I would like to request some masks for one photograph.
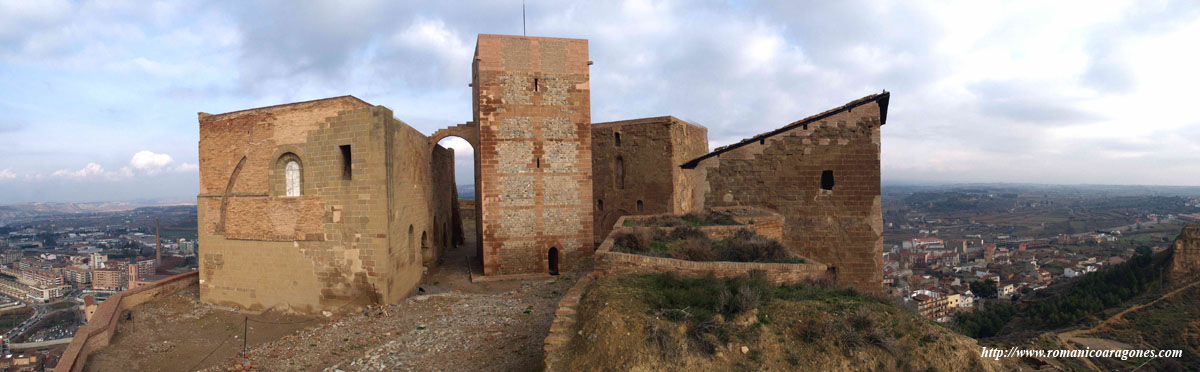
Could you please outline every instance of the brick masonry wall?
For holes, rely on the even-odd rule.
[[[593,244],[599,246],[617,219],[626,215],[679,214],[693,209],[691,197],[694,171],[679,169],[679,165],[707,152],[706,129],[668,116],[596,124],[592,125],[592,159],[594,200],[591,204],[595,214]],[[621,159],[624,184],[618,179],[617,158]],[[637,201],[642,201],[642,210],[637,209]],[[619,133],[621,140],[620,146],[615,141]]]
[[[880,108],[876,101],[867,101],[857,106],[834,114],[804,127],[797,127],[701,161],[696,168],[700,173],[696,190],[697,204],[707,207],[734,206],[755,206],[775,211],[785,216],[784,244],[802,255],[830,265],[841,282],[865,290],[880,290],[882,279],[882,220],[880,198]],[[833,170],[835,184],[832,190],[821,190],[821,175],[824,170]]]
[[[672,213],[681,214],[699,210],[702,206],[695,204],[696,199],[694,195],[699,173],[693,169],[682,169],[679,165],[708,153],[707,128],[689,123],[682,123],[682,125],[673,126],[671,139],[672,147],[672,172],[674,181],[673,208]]]
[[[431,175],[434,162],[453,171],[447,150],[429,147],[428,138],[392,117],[392,112],[381,106],[371,106],[350,96],[200,117],[200,153],[201,193],[198,197],[200,234],[200,294],[206,302],[258,310],[275,307],[305,313],[345,309],[376,302],[397,302],[413,290],[420,278],[422,257],[419,235],[426,234],[429,255],[440,251],[442,223],[450,221],[452,194],[435,196],[432,191],[435,182],[444,187],[453,177]],[[284,196],[284,159],[298,159],[301,165],[301,197]],[[341,145],[350,145],[351,177],[345,179]]]
[[[479,35],[473,69],[474,122],[478,128],[477,204],[484,275],[511,275],[549,272],[549,256],[552,248],[557,251],[560,271],[570,270],[582,255],[591,255],[592,225],[592,188],[589,72],[586,40],[490,35]]]
[[[578,306],[582,297],[595,281],[606,273],[599,271],[593,271],[580,279],[567,291],[559,302],[555,312],[555,316],[547,336],[544,341],[544,371],[563,371],[557,364],[562,360],[560,348],[565,345],[576,335],[578,319]]]

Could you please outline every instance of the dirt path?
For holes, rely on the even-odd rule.
[[[1182,292],[1195,286],[1200,285],[1200,281],[1193,281],[1193,282],[1169,292],[1150,302],[1130,307],[1102,321],[1094,327],[1087,329],[1079,329],[1060,333],[1056,336],[1059,340],[1068,350],[1076,350],[1072,343],[1077,342],[1088,345],[1115,341],[1096,338],[1089,338],[1077,337],[1080,335],[1093,333],[1101,330],[1116,322],[1123,321],[1123,317],[1127,314],[1155,304],[1162,300],[1170,298]],[[1102,370],[1093,363],[1087,358],[1082,358],[1082,360],[1090,368],[1094,370]]]

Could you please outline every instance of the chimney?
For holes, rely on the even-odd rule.
[[[161,241],[159,232],[159,220],[160,219],[156,218],[156,253],[154,266],[156,274],[158,268],[161,264]]]

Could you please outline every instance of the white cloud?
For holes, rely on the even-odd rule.
[[[469,142],[459,137],[448,137],[439,141],[438,145],[454,150],[455,156],[457,158],[473,159],[473,149]]]
[[[625,0],[616,2],[530,2],[527,15],[528,35],[589,39],[592,119],[597,122],[666,115],[690,119],[707,127],[712,149],[885,89],[893,92],[888,123],[883,130],[883,178],[946,181],[1195,184],[1200,165],[1200,124],[1192,116],[1188,87],[1200,84],[1200,48],[1185,48],[1200,32],[1200,3],[1184,1],[1046,2],[1023,0],[1002,3],[867,2]],[[196,111],[219,112],[349,94],[392,108],[396,116],[425,133],[471,119],[470,63],[476,34],[522,34],[520,18],[520,5],[509,1],[423,3],[374,1],[292,4],[285,1],[211,3],[187,0],[153,3],[0,0],[0,71],[11,71],[12,84],[26,89],[0,93],[0,169],[12,167],[0,195],[48,195],[36,179],[123,178],[158,175],[156,180],[184,185],[178,194],[195,195]],[[125,163],[110,156],[148,148],[172,149],[170,155],[144,150]],[[465,144],[450,143],[461,165],[470,163]],[[80,187],[59,194],[91,198],[96,188]],[[62,169],[62,164],[80,165],[94,158],[98,168]],[[137,184],[126,192],[145,193],[162,187]],[[63,140],[31,146],[46,137]]]
[[[0,169],[0,180],[9,179],[13,179],[17,177],[17,175],[9,169]]]
[[[166,154],[155,153],[147,150],[143,150],[134,154],[129,163],[136,169],[151,172],[159,171],[171,163],[172,163],[173,159],[170,155]]]
[[[61,169],[52,173],[51,176],[65,178],[73,178],[78,179],[101,175],[105,174],[103,167],[95,163],[89,163],[81,169],[75,170]]]

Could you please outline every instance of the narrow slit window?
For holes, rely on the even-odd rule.
[[[534,80],[534,88],[535,92],[539,91],[539,80],[540,79],[536,78]]]
[[[598,211],[603,211],[604,209],[604,205],[603,200],[597,200],[597,207]]]
[[[820,185],[821,189],[826,190],[833,190],[834,184],[834,174],[832,170],[824,170],[821,175]]]
[[[345,180],[352,180],[352,156],[351,145],[342,145],[339,146],[342,158],[343,174],[342,178]]]
[[[624,189],[625,185],[624,179],[625,179],[624,169],[623,162],[623,157],[617,157],[616,162],[616,177],[617,187],[620,189]]]
[[[615,146],[621,146],[621,135],[618,131],[618,133],[614,133],[614,138]]]
[[[637,200],[636,203],[636,208],[638,212],[643,212],[644,210],[644,205],[642,200]]]

